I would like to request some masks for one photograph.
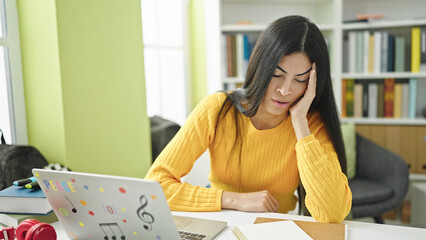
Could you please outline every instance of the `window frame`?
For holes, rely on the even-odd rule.
[[[10,132],[11,143],[16,144],[28,144],[27,127],[25,104],[24,86],[23,79],[22,68],[21,53],[20,36],[18,15],[17,2],[16,0],[0,0],[3,9],[2,16],[3,23],[2,30],[4,36],[0,38],[0,46],[3,46],[5,50],[6,78],[8,97]]]

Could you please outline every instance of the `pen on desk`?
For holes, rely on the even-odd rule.
[[[27,184],[32,182],[36,182],[36,178],[35,177],[32,177],[24,179],[14,181],[13,184],[13,185],[18,186],[23,186]]]
[[[25,185],[25,188],[30,189],[39,189],[40,187],[38,183],[39,182],[32,182],[30,183]]]

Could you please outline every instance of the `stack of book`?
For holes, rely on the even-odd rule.
[[[414,119],[416,116],[417,79],[400,79],[386,78],[388,79],[372,80],[366,80],[344,79],[342,82],[342,117],[352,117],[385,118],[395,118]]]
[[[400,72],[408,71],[415,72],[426,72],[426,50],[420,46],[425,46],[426,42],[426,27],[413,27],[410,34],[401,34],[399,35],[393,34],[388,31],[377,31],[371,32],[367,30],[361,31],[349,31],[347,37],[343,43],[343,72],[354,73],[367,73]]]
[[[57,221],[57,218],[53,211],[53,209],[41,189],[29,189],[22,187],[14,186],[14,185],[0,191],[0,224],[7,226],[18,226],[20,222],[26,219],[35,219],[41,222],[49,223]]]

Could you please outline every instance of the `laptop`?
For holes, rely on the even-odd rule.
[[[196,239],[211,240],[227,226],[226,222],[195,218],[172,216],[163,191],[161,185],[155,181],[135,178],[83,173],[37,169],[33,169],[33,173],[63,227],[70,239],[118,239],[122,240],[133,239],[163,240]]]

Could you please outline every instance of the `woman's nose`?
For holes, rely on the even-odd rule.
[[[291,83],[292,81],[288,79],[286,79],[282,84],[277,87],[277,91],[280,95],[285,96],[292,94],[292,85]]]

